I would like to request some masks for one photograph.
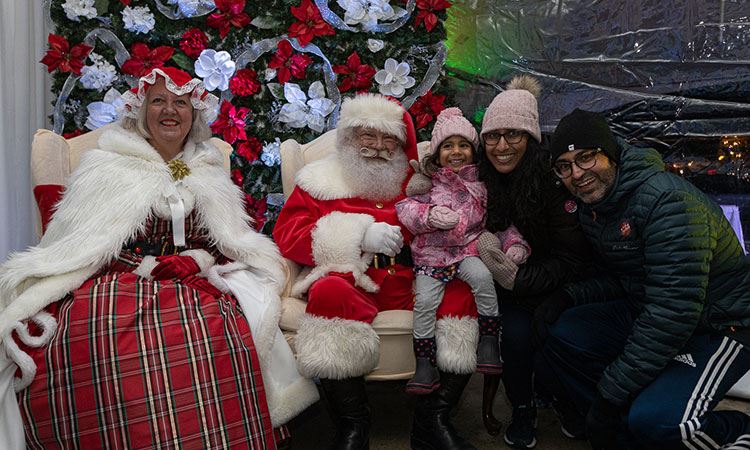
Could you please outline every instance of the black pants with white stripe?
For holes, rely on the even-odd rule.
[[[750,350],[731,338],[716,334],[695,334],[655,380],[636,396],[623,419],[624,446],[638,449],[649,448],[667,449],[672,448],[707,449],[725,448],[750,449],[750,417],[738,411],[712,411],[726,393],[750,368]],[[549,388],[565,401],[571,401],[583,415],[587,412],[595,395],[596,386],[604,370],[623,350],[633,324],[634,313],[625,302],[617,301],[578,306],[563,313],[550,331],[550,335],[538,360],[536,369],[540,379],[556,380]]]

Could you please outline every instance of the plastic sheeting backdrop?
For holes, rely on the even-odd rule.
[[[521,0],[507,1],[468,0],[454,2],[447,25],[449,52],[447,68],[458,88],[456,100],[467,113],[475,112],[478,120],[484,109],[513,73],[526,73],[539,77],[544,87],[540,102],[542,132],[551,133],[559,119],[577,107],[604,113],[617,134],[639,145],[653,146],[662,152],[669,169],[684,175],[705,191],[720,197],[719,202],[737,204],[742,212],[746,238],[750,236],[750,42],[750,2],[743,0],[706,1],[702,0]]]

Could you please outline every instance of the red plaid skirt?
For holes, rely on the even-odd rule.
[[[32,384],[18,395],[25,426],[27,443],[30,448],[81,448],[85,449],[178,448],[267,449],[276,447],[257,358],[249,327],[234,298],[230,295],[214,296],[176,280],[151,281],[123,271],[97,275],[58,303],[58,329],[48,346],[30,351],[39,369]]]

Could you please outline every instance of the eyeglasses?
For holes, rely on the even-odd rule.
[[[378,143],[382,143],[386,147],[390,149],[395,148],[399,142],[395,136],[378,131],[368,129],[360,130],[360,131],[356,134],[360,141],[361,145],[372,147],[378,145]]]
[[[487,145],[494,145],[498,144],[501,138],[504,138],[507,144],[511,145],[514,144],[518,144],[523,138],[525,132],[520,130],[510,130],[504,133],[491,132],[484,134],[483,137],[484,143]]]
[[[601,147],[596,149],[583,151],[575,156],[573,162],[565,161],[556,161],[553,166],[553,170],[556,176],[562,179],[570,177],[573,170],[573,164],[583,170],[592,169],[596,164],[596,155],[602,151]]]

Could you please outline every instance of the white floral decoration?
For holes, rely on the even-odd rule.
[[[383,40],[375,39],[368,39],[367,42],[368,49],[373,53],[376,53],[384,48],[385,44]]]
[[[261,160],[266,166],[271,167],[281,164],[280,147],[281,142],[280,138],[276,137],[274,141],[265,145],[262,150],[260,158]]]
[[[123,21],[125,29],[132,32],[146,34],[150,32],[155,27],[155,18],[148,7],[144,6],[137,6],[135,7],[125,6],[122,12]]]
[[[98,13],[94,5],[95,0],[67,0],[62,6],[63,10],[66,14],[67,18],[74,21],[79,22],[81,17],[89,19],[96,17]]]
[[[268,82],[272,80],[276,77],[277,73],[276,69],[272,69],[268,68],[263,72],[264,79],[267,83]]]
[[[200,14],[203,10],[216,8],[214,0],[168,0],[167,3],[173,5],[177,5],[180,14],[185,17],[192,17]]]
[[[81,70],[82,75],[80,81],[83,87],[87,89],[94,89],[101,92],[110,87],[117,78],[117,72],[115,66],[106,61],[102,55],[91,52],[88,57],[93,63],[93,65],[83,67]]]
[[[391,6],[389,0],[337,0],[337,3],[345,12],[344,20],[346,24],[353,25],[361,24],[365,31],[374,29],[379,22],[390,21],[397,19],[407,13],[405,9]]]
[[[196,75],[202,78],[207,91],[212,91],[218,88],[221,92],[229,89],[229,80],[235,72],[235,62],[231,60],[231,55],[226,51],[217,51],[213,49],[207,49],[202,51],[194,65]]]
[[[284,95],[288,103],[283,105],[279,114],[279,121],[283,122],[294,128],[302,128],[307,127],[318,132],[322,132],[325,127],[325,119],[335,108],[334,102],[325,97],[325,89],[321,81],[316,81],[310,85],[307,96],[296,83],[284,83]]]
[[[105,95],[103,100],[99,102],[92,102],[87,107],[89,115],[85,123],[86,128],[93,130],[113,122],[120,118],[124,105],[124,101],[120,93],[114,89],[110,89]]]
[[[379,83],[379,92],[384,95],[389,95],[399,99],[405,94],[405,90],[415,85],[415,79],[409,75],[411,68],[407,62],[398,62],[392,58],[388,58],[385,62],[384,67],[375,74],[374,79]]]

